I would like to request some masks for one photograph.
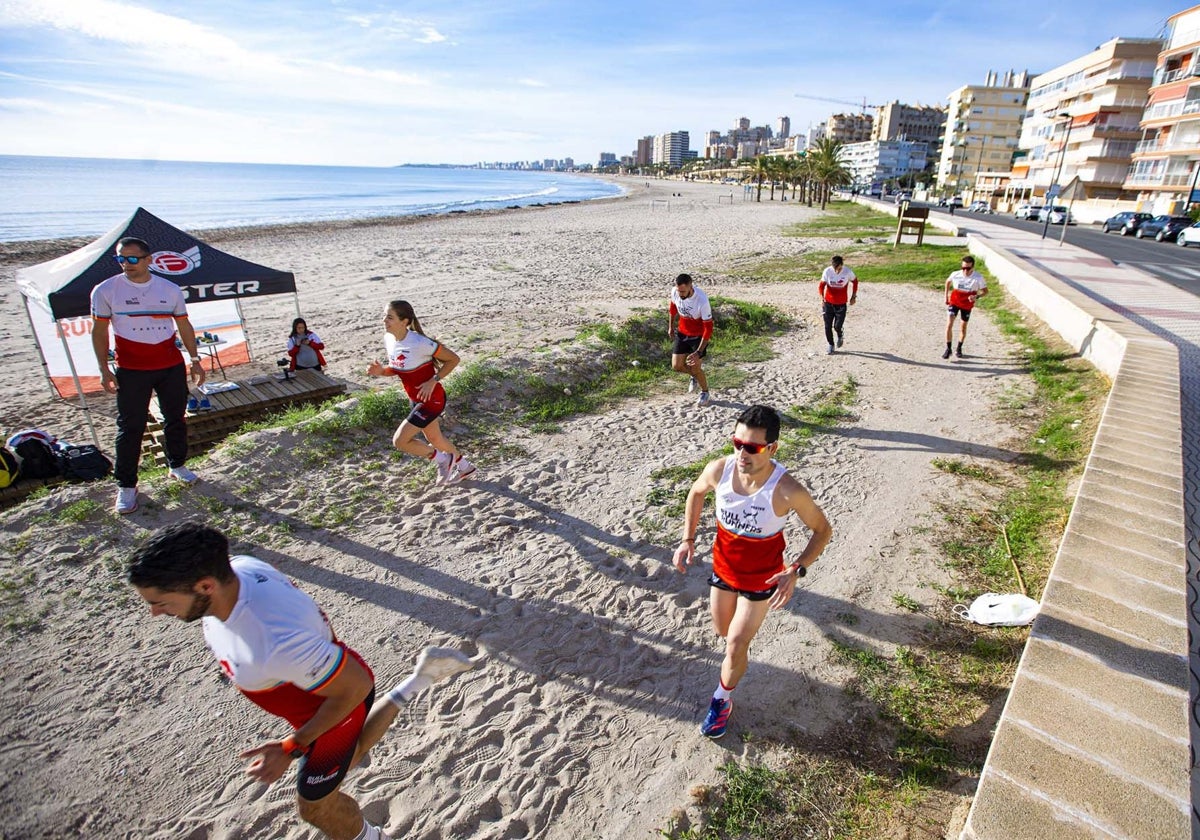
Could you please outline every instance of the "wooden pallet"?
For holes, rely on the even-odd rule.
[[[258,419],[273,411],[289,405],[320,402],[345,392],[345,385],[317,371],[303,370],[292,373],[286,381],[268,375],[237,382],[238,389],[207,395],[213,410],[189,412],[187,419],[189,453],[194,454],[211,448],[247,422]],[[161,419],[152,414],[143,445],[143,456],[150,455],[159,465],[166,465]],[[204,395],[196,389],[191,393],[199,400]]]

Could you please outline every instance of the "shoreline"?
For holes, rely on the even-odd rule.
[[[585,199],[568,199],[560,201],[541,201],[525,204],[473,209],[451,209],[435,212],[422,211],[418,212],[324,220],[318,219],[191,229],[179,228],[202,241],[216,241],[236,237],[301,232],[305,228],[313,229],[324,227],[335,229],[360,227],[373,225],[394,226],[432,218],[496,214],[513,211],[621,200],[633,194],[624,188],[622,193]],[[53,256],[40,256],[47,253],[59,256],[82,247],[105,235],[107,231],[98,234],[7,240],[0,241],[0,265],[11,259],[30,259],[34,264],[56,258]],[[617,183],[617,176],[569,173],[578,177],[585,177]],[[169,219],[162,219],[169,224],[175,224]]]

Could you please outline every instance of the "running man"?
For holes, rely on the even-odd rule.
[[[852,305],[856,303],[858,279],[852,270],[844,266],[843,258],[839,254],[831,257],[831,265],[825,268],[819,283],[819,295],[823,302],[822,309],[827,347],[827,355],[835,352],[834,335],[836,331],[836,345],[839,349],[844,344],[843,327],[847,311],[847,304]],[[848,287],[852,287],[852,291],[848,294]]]
[[[946,346],[941,358],[948,359],[951,354],[954,321],[957,315],[961,315],[960,337],[955,352],[957,358],[963,358],[962,346],[965,339],[972,310],[978,298],[985,296],[988,292],[986,281],[982,274],[974,271],[975,261],[973,256],[967,255],[962,258],[960,270],[950,274],[945,283],[945,301],[947,306],[948,318],[945,338]]]
[[[117,243],[113,257],[122,271],[96,285],[91,292],[92,343],[104,391],[115,393],[117,406],[114,477],[119,487],[113,508],[120,515],[132,514],[138,507],[138,472],[151,395],[155,393],[163,420],[163,434],[169,478],[190,485],[199,479],[187,466],[188,439],[185,415],[188,398],[188,376],[198,388],[205,380],[205,372],[199,359],[194,330],[189,320],[183,290],[173,282],[151,272],[152,250],[148,242],[136,237],[122,237]],[[115,338],[115,372],[109,367],[110,331]],[[176,333],[191,362],[187,368],[175,343]]]
[[[700,390],[698,406],[707,406],[710,400],[707,379],[702,367],[702,362],[712,338],[713,328],[713,318],[708,298],[703,290],[696,288],[690,275],[684,273],[677,276],[670,298],[668,335],[673,341],[672,369],[678,372],[690,374],[689,393]]]
[[[693,485],[686,501],[683,538],[673,557],[675,568],[683,574],[695,558],[695,537],[707,493],[716,493],[717,532],[713,548],[713,570],[709,579],[711,616],[716,633],[727,640],[719,681],[700,732],[713,740],[724,735],[733,705],[731,695],[747,670],[749,647],[769,609],[781,609],[791,598],[798,578],[804,576],[832,538],[832,527],[805,487],[772,458],[779,448],[780,416],[769,406],[753,405],[737,418],[732,441],[736,454],[710,461]],[[782,530],[793,511],[812,533],[797,561],[784,565],[785,541]]]
[[[299,816],[334,840],[386,840],[380,829],[367,823],[354,799],[337,790],[346,774],[386,732],[401,707],[427,686],[477,666],[483,655],[472,659],[453,649],[425,648],[413,672],[376,704],[373,672],[358,654],[337,638],[320,607],[274,567],[250,556],[229,557],[227,539],[220,531],[193,521],[182,521],[157,531],[129,560],[128,580],[150,606],[152,616],[169,615],[189,623],[201,619],[206,642],[225,674],[250,701],[288,722],[292,729],[280,739],[266,742],[239,755],[249,762],[245,774],[267,785],[281,778],[293,761],[298,761],[297,800]]]

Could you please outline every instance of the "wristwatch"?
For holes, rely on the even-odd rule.
[[[295,739],[294,734],[284,739],[281,743],[281,749],[293,759],[298,759],[304,756],[307,752],[307,748],[299,744]]]
[[[805,577],[807,573],[807,568],[798,562],[791,565],[791,567],[796,577],[799,578]]]
[[[201,361],[199,356],[194,355],[189,357],[192,363],[198,363]]]

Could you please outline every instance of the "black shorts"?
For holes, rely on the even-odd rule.
[[[972,310],[969,308],[961,308],[951,304],[947,306],[947,311],[951,319],[957,315],[961,315],[963,322],[969,322]]]
[[[444,407],[444,401],[442,407],[436,410],[429,403],[415,403],[406,420],[412,425],[423,429],[427,427],[439,417],[443,413]]]
[[[778,587],[773,586],[766,590],[754,591],[750,591],[737,589],[731,586],[721,579],[715,573],[711,573],[708,582],[711,586],[727,591],[735,593],[739,596],[751,601],[761,601],[766,600],[773,596]]]
[[[311,744],[308,753],[300,759],[297,772],[297,793],[301,799],[316,801],[327,797],[337,789],[350,767],[367,715],[374,703],[375,691],[373,686],[365,701],[336,726],[323,734]]]
[[[676,333],[674,342],[673,355],[689,355],[697,350],[702,340],[702,336],[685,336],[679,333]],[[707,356],[707,349],[698,351],[701,359]]]

